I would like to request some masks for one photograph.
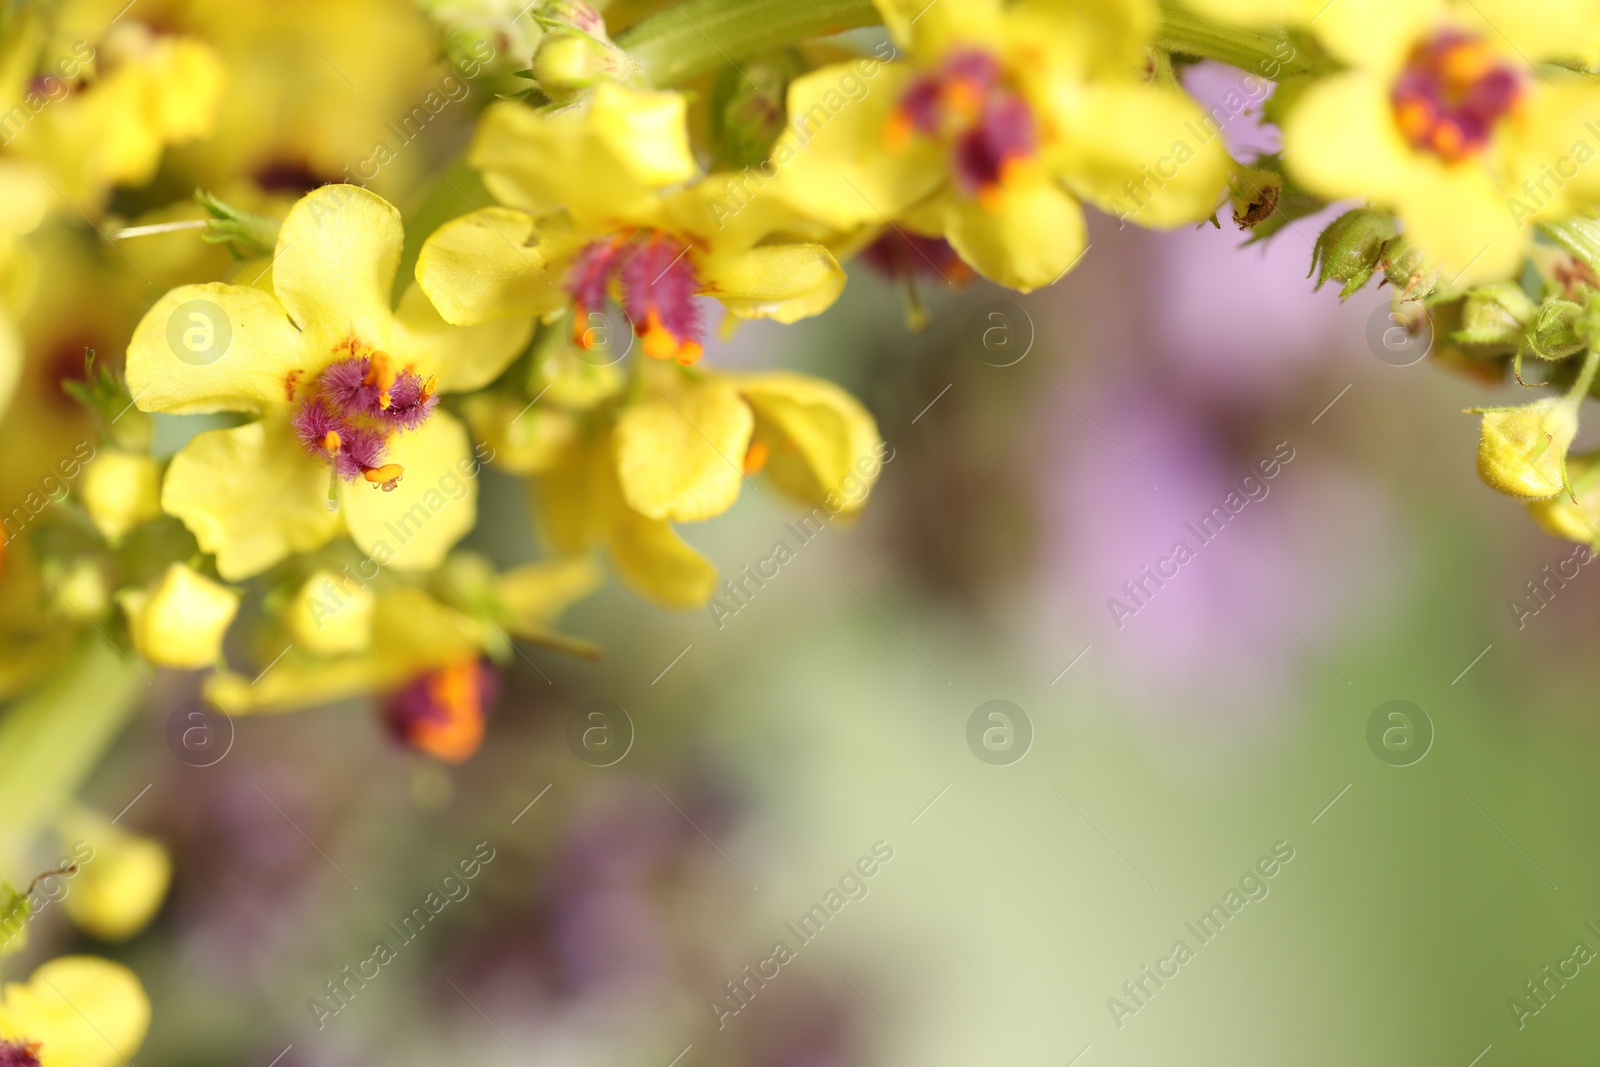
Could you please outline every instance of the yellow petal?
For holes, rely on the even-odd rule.
[[[469,164],[482,171],[485,185],[500,202],[542,216],[564,207],[579,219],[642,220],[657,208],[656,189],[688,180],[696,172],[688,141],[684,97],[679,93],[637,91],[607,81],[598,86],[587,108],[547,114],[518,103],[500,102],[485,111],[468,157]]]
[[[1406,232],[1443,271],[1444,280],[1451,285],[1472,285],[1509,276],[1522,264],[1528,234],[1514,222],[1503,193],[1496,188],[1482,168],[1470,162],[1452,166],[1432,164],[1401,197],[1396,207]]]
[[[847,277],[832,253],[818,244],[780,244],[762,246],[741,252],[710,250],[693,258],[695,269],[706,294],[716,297],[730,312],[743,318],[769,318],[788,324],[822,312],[832,305],[843,290]]]
[[[1090,77],[1141,78],[1145,49],[1154,37],[1160,19],[1158,7],[1149,0],[1072,0],[1071,4],[1052,0],[1019,0],[1008,7],[1003,22],[1000,46],[1008,71],[1023,84],[1035,84],[1041,79],[1065,75],[1075,78]]]
[[[294,644],[322,656],[333,656],[364,651],[371,646],[374,597],[364,584],[348,573],[341,574],[319,569],[303,582],[283,615],[286,629]]]
[[[788,372],[738,376],[730,379],[752,405],[756,419],[755,436],[769,447],[769,456],[763,471],[785,491],[807,505],[826,505],[838,513],[852,514],[862,508],[882,466],[885,449],[872,416],[854,397],[833,383]]]
[[[90,956],[67,956],[51,960],[34,971],[26,983],[9,983],[0,994],[0,1035],[8,1039],[41,1042],[39,1054],[42,1067],[110,1067],[128,1062],[142,1043],[149,1026],[151,1010],[148,999],[135,974],[120,964]]]
[[[1512,217],[1520,222],[1532,218],[1559,217],[1600,199],[1600,167],[1594,164],[1600,144],[1593,131],[1600,116],[1600,89],[1588,78],[1562,77],[1552,84],[1536,83],[1529,85],[1519,116],[1504,123],[1497,141],[1505,144],[1506,193]]]
[[[1471,4],[1451,4],[1444,0],[1337,0],[1315,17],[1312,28],[1317,38],[1337,57],[1352,65],[1382,71],[1397,68],[1412,47],[1422,38],[1445,26],[1446,16],[1456,8],[1467,10]]]
[[[1041,176],[1004,185],[992,208],[950,189],[940,199],[945,237],[966,262],[991,281],[1023,292],[1054,283],[1078,258],[1085,246],[1086,234],[1081,209],[1075,200],[1047,177]]]
[[[454,416],[437,409],[418,430],[397,435],[391,440],[386,462],[402,465],[405,474],[392,493],[361,480],[343,483],[341,512],[357,545],[376,563],[406,571],[436,567],[460,538],[472,529],[476,517],[477,465],[465,428]]]
[[[369,694],[398,679],[390,679],[376,660],[368,656],[349,656],[331,660],[291,651],[260,679],[225,671],[214,672],[206,677],[201,692],[209,703],[229,715],[285,712]]]
[[[1221,131],[1188,97],[1151,86],[1107,83],[1084,87],[1052,104],[1047,120],[1059,133],[1048,141],[1043,162],[1080,196],[1105,211],[1147,227],[1168,227],[1204,219],[1214,213],[1226,189],[1230,167]]]
[[[293,554],[318,549],[341,530],[341,517],[326,507],[330,468],[304,450],[290,425],[274,414],[262,420],[232,429],[205,432],[192,440],[172,459],[163,485],[162,508],[182,521],[195,536],[202,550],[215,554],[219,574],[231,581],[253,576]]]
[[[533,318],[502,318],[469,326],[451,325],[442,318],[418,284],[412,284],[402,297],[389,343],[394,353],[402,353],[405,365],[423,377],[437,376],[441,392],[463,392],[479,389],[497,379],[525,348],[535,327]]]
[[[623,506],[616,513],[609,545],[610,559],[620,578],[637,593],[666,608],[691,609],[704,605],[711,597],[716,582],[716,571],[713,565],[683,540],[668,522],[649,519]]]
[[[176,668],[197,669],[212,665],[221,655],[223,639],[237,612],[240,598],[238,594],[181,563],[170,565],[160,581],[149,588],[125,592],[120,599],[128,620],[130,637],[136,649],[153,663]]]
[[[137,325],[127,351],[127,385],[140,410],[187,414],[232,410],[258,412],[285,410],[293,394],[294,371],[303,372],[310,360],[302,338],[277,300],[255,288],[211,283],[181,286],[163,295]]]
[[[615,430],[616,464],[622,495],[628,506],[649,519],[699,521],[721,514],[737,500],[743,477],[743,463],[754,422],[750,409],[730,382],[720,379],[676,382],[663,375],[666,389],[656,383],[640,401],[622,413]]]
[[[603,543],[609,534],[612,509],[616,504],[614,459],[609,446],[609,437],[601,441],[575,441],[547,471],[533,483],[533,503],[540,530],[552,550],[575,556]]]
[[[352,335],[368,341],[386,336],[392,319],[391,293],[402,250],[403,230],[399,212],[384,199],[356,185],[334,184],[315,189],[295,204],[281,226],[273,267],[274,290],[293,321],[305,333],[308,349],[323,351]]]
[[[841,231],[865,224],[880,224],[938,189],[947,180],[944,155],[933,139],[913,136],[908,144],[895,150],[885,146],[885,134],[891,115],[915,72],[905,63],[880,64],[870,82],[864,80],[857,65],[866,60],[820,68],[792,81],[788,94],[789,125],[772,150],[771,161],[777,177],[756,196],[779,195],[797,209]],[[851,85],[863,85],[869,91],[855,99],[847,90]]]
[[[1389,207],[1413,179],[1418,166],[1416,155],[1399,132],[1393,113],[1386,79],[1359,70],[1325,77],[1305,90],[1283,121],[1284,157],[1300,184],[1331,199],[1361,197]]]
[[[541,316],[565,306],[569,298],[561,286],[560,270],[549,265],[539,244],[539,232],[533,217],[520,210],[493,207],[449,221],[427,238],[417,263],[416,276],[423,290],[447,322],[467,325],[511,316]]]

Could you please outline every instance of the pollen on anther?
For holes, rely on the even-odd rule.
[[[397,486],[403,475],[403,468],[400,464],[389,463],[375,468],[370,468],[363,471],[363,477],[370,483],[386,492],[392,492]]]
[[[335,454],[339,452],[342,442],[341,436],[337,431],[329,430],[323,439],[323,446],[325,450],[331,454]]]

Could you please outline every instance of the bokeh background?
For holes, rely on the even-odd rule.
[[[1594,691],[1600,568],[1530,601],[1527,587],[1572,554],[1475,478],[1476,421],[1461,409],[1504,395],[1420,359],[1428,340],[1385,343],[1388,296],[1368,289],[1344,304],[1305,280],[1317,219],[1247,249],[1231,229],[1148,234],[1100,217],[1081,269],[1033,296],[929,287],[930,328],[908,333],[895,287],[859,265],[839,306],[799,327],[749,326],[707,351],[711,365],[787,366],[840,381],[867,402],[894,451],[864,518],[797,542],[798,509],[771,493],[748,492],[726,519],[683,531],[731,577],[788,541],[796,555],[730,615],[662,613],[615,586],[575,610],[565,628],[606,645],[593,664],[521,648],[478,757],[448,771],[392,744],[368,703],[238,722],[221,760],[199,767],[170,745],[170,720],[196,696],[191,681],[163,674],[143,715],[92,779],[88,800],[172,850],[176,888],[154,924],[130,943],[98,946],[47,909],[22,965],[79,947],[134,966],[156,1005],[143,1063],[302,1067],[414,1063],[811,1067],[869,1065],[1575,1064],[1591,1062],[1600,1033],[1600,969],[1527,991],[1600,938]],[[523,489],[490,473],[475,547],[508,564],[534,558]],[[260,161],[263,176],[336,178],[323,144],[360,135],[280,119],[282,152]],[[76,359],[89,332],[122,328],[110,297],[92,315],[43,304],[23,327]],[[1284,459],[1274,477],[1204,546],[1187,530],[1268,458]],[[377,52],[319,17],[320,4],[288,4],[334,67]],[[460,862],[477,858],[478,874],[409,942],[394,931]],[[1197,551],[1130,615],[1107,606],[1182,539]],[[158,239],[133,252],[165,284],[199,268]],[[1208,943],[1188,928],[1233,889],[1252,896]],[[306,90],[325,126],[355,107],[331,76]],[[599,706],[619,739],[603,761],[574,740]],[[789,928],[833,892],[839,908],[809,943]],[[175,188],[216,162],[201,145],[169,164]],[[381,940],[397,947],[375,980],[347,979]],[[1161,986],[1145,977],[1182,939],[1194,953]],[[772,978],[749,980],[781,940],[794,952]],[[318,66],[286,30],[269,39],[311,69]],[[1391,701],[1406,701],[1404,729],[1383,742]],[[106,248],[63,244],[59,256],[106,260]],[[1240,881],[1277,850],[1272,877]],[[254,49],[248,25],[217,35]],[[465,132],[438,129],[442,159]]]

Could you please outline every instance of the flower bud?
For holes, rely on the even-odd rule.
[[[1411,243],[1405,235],[1400,235],[1385,243],[1381,265],[1388,281],[1400,291],[1399,300],[1421,300],[1435,291],[1441,272],[1438,267],[1429,262],[1421,250]]]
[[[1526,504],[1528,512],[1537,525],[1554,536],[1587,545],[1593,545],[1600,540],[1600,452],[1569,457],[1567,465],[1569,478],[1576,500],[1564,494]]]
[[[787,93],[790,82],[806,70],[804,58],[792,49],[757,56],[742,63],[740,67],[726,66],[715,82],[709,111],[713,140],[719,147],[719,168],[733,170],[757,165],[766,161],[774,143],[785,127]]]
[[[149,923],[164,901],[171,879],[171,861],[165,849],[156,840],[121,829],[99,814],[81,810],[68,816],[61,825],[62,836],[79,861],[63,901],[68,915],[78,927],[105,941],[122,941],[135,935]]]
[[[1578,406],[1568,399],[1553,397],[1524,406],[1484,410],[1477,465],[1480,478],[1497,491],[1521,500],[1535,500],[1552,497],[1563,491],[1565,484],[1565,456],[1578,430]]]
[[[1522,343],[1527,328],[1539,315],[1539,307],[1519,286],[1509,283],[1495,283],[1472,290],[1463,301],[1461,327],[1450,336],[1458,343],[1514,349]]]
[[[101,452],[89,466],[79,489],[80,496],[92,522],[109,543],[115,545],[133,528],[160,516],[161,467],[157,461],[145,455],[106,450]]]
[[[534,56],[531,71],[540,88],[554,100],[564,100],[606,78],[621,78],[628,67],[627,57],[613,45],[582,34],[562,32],[548,34]]]
[[[1577,304],[1570,301],[1556,299],[1548,301],[1539,308],[1537,318],[1527,332],[1528,349],[1532,354],[1547,360],[1561,360],[1576,354],[1586,347],[1579,330],[1583,317],[1583,309]]]
[[[371,645],[374,598],[370,590],[349,576],[320,569],[309,577],[297,592],[285,613],[285,623],[294,644],[319,655],[332,656],[365,651]]]
[[[101,618],[109,610],[111,593],[105,572],[98,561],[82,557],[47,558],[41,562],[41,570],[50,585],[50,609],[60,617],[71,620],[86,618],[92,620]]]
[[[125,591],[119,600],[127,616],[130,635],[136,649],[154,664],[179,668],[196,669],[211,665],[221,653],[222,640],[237,611],[239,594],[181,564],[172,564],[153,588]]]
[[[1336,219],[1319,236],[1315,244],[1312,271],[1317,274],[1317,290],[1330,279],[1342,283],[1340,298],[1346,299],[1366,284],[1382,260],[1385,245],[1396,235],[1392,218],[1386,213],[1364,208],[1350,211]]]

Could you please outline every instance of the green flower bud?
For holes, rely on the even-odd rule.
[[[726,65],[714,84],[709,112],[714,143],[719,146],[719,165],[724,169],[737,169],[757,165],[765,161],[785,124],[787,90],[791,81],[807,69],[803,57],[792,48],[755,57],[737,67]]]
[[[1401,300],[1421,300],[1433,293],[1437,287],[1441,272],[1439,268],[1428,261],[1422,251],[1410,242],[1403,234],[1395,237],[1385,245],[1381,265],[1389,282],[1399,290]]]
[[[1365,208],[1350,211],[1338,218],[1323,231],[1315,244],[1312,271],[1318,275],[1316,289],[1331,279],[1343,283],[1340,293],[1341,300],[1346,299],[1365,285],[1382,261],[1385,247],[1395,236],[1393,219],[1385,213]]]
[[[1539,308],[1538,316],[1526,333],[1529,352],[1547,361],[1565,359],[1583,350],[1586,346],[1579,331],[1583,316],[1583,309],[1577,304],[1570,301],[1557,299],[1548,301]]]
[[[1553,397],[1523,406],[1484,410],[1477,464],[1479,476],[1490,487],[1515,499],[1536,500],[1553,497],[1562,492],[1566,484],[1566,454],[1577,432],[1579,423],[1577,404],[1570,399]]]
[[[1495,283],[1471,291],[1463,302],[1461,327],[1450,336],[1458,343],[1514,349],[1522,343],[1528,326],[1533,323],[1539,313],[1539,307],[1519,286],[1509,283]]]

